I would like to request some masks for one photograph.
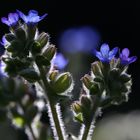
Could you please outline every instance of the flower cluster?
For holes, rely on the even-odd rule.
[[[110,49],[108,45],[109,44],[103,44],[100,49],[100,52],[98,51],[93,52],[95,53],[96,57],[98,57],[100,61],[104,62],[108,62],[106,63],[110,62],[113,58],[115,58],[116,55],[119,49],[117,48],[119,47],[116,47],[110,51]],[[136,61],[137,57],[136,56],[130,57],[129,56],[130,53],[128,48],[124,48],[122,51],[122,53],[120,53],[119,57],[122,65],[127,65]]]
[[[57,53],[56,47],[50,43],[49,37],[48,33],[42,32],[40,33],[36,24],[48,15],[39,16],[37,11],[31,9],[27,15],[18,10],[16,13],[10,13],[7,18],[3,17],[1,21],[9,26],[10,33],[4,35],[0,44],[0,114],[1,112],[1,108],[4,109],[5,114],[0,116],[5,116],[3,118],[11,119],[12,124],[19,125],[19,120],[21,121],[20,126],[25,130],[26,126],[31,131],[32,139],[36,140],[37,139],[49,139],[46,134],[46,129],[44,138],[40,135],[44,134],[44,125],[37,126],[38,133],[37,138],[32,129],[33,120],[36,116],[40,116],[40,112],[37,106],[40,101],[44,103],[44,107],[48,110],[47,114],[50,118],[50,125],[53,131],[54,139],[64,140],[68,138],[73,140],[73,136],[66,133],[62,118],[60,107],[59,105],[61,101],[66,101],[70,99],[68,93],[72,91],[74,85],[72,75],[68,72],[64,72],[60,71],[68,64],[68,60],[60,53]],[[100,114],[102,108],[105,108],[111,105],[118,105],[128,100],[128,95],[131,91],[132,81],[131,75],[127,74],[127,69],[130,64],[136,61],[137,57],[135,56],[129,57],[129,49],[124,48],[117,58],[116,56],[119,49],[117,46],[110,51],[108,44],[103,44],[100,49],[100,51],[95,50],[94,52],[95,56],[99,58],[100,61],[92,62],[90,74],[85,74],[81,79],[82,83],[82,87],[79,100],[72,103],[71,108],[74,114],[74,118],[84,126],[79,137],[74,139],[85,140],[90,140],[92,135],[95,121]],[[5,76],[3,69],[4,69],[7,74]],[[10,116],[8,115],[7,111],[10,111]],[[21,18],[23,22],[18,21]]]
[[[20,11],[18,9],[16,13],[9,13],[8,18],[5,17],[1,18],[1,21],[7,25],[12,27],[13,26],[17,25],[19,20],[19,16],[22,20],[23,19],[24,22],[28,24],[35,24],[42,20],[43,19],[48,15],[46,14],[44,14],[44,15],[40,17],[38,14],[38,12],[34,10],[30,10],[27,16],[23,13]]]

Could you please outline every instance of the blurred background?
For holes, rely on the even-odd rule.
[[[75,82],[75,88],[72,94],[73,94],[72,100],[76,100],[79,96],[81,85],[80,79],[85,73],[89,73],[90,69],[90,64],[96,59],[93,54],[94,48],[98,48],[103,43],[108,43],[111,48],[118,46],[120,49],[127,48],[131,50],[131,55],[136,55],[138,58],[137,62],[136,62],[130,66],[129,71],[132,74],[133,80],[132,92],[129,97],[129,102],[123,104],[119,106],[113,106],[103,111],[103,119],[101,116],[97,122],[97,128],[95,132],[95,140],[139,140],[140,138],[139,134],[136,130],[140,128],[140,95],[139,91],[140,89],[139,85],[140,77],[139,73],[140,69],[140,63],[139,59],[140,53],[139,45],[140,17],[140,5],[138,0],[129,1],[125,0],[110,1],[98,0],[88,0],[84,1],[78,0],[24,0],[15,0],[11,1],[5,0],[0,0],[0,17],[7,16],[8,12],[13,12],[17,9],[27,14],[27,12],[31,9],[37,10],[41,16],[45,13],[49,13],[48,14],[47,18],[39,23],[40,31],[47,31],[50,35],[50,42],[53,43],[69,62],[65,69],[73,74]],[[0,22],[0,37],[1,39],[4,33],[8,32],[8,27]],[[5,127],[0,126],[0,130]],[[74,126],[68,126],[72,129]]]

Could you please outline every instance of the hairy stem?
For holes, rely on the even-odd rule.
[[[29,123],[28,127],[32,135],[33,139],[33,140],[37,140],[37,138],[36,137],[30,124]]]
[[[94,130],[94,124],[99,113],[99,109],[98,111],[99,107],[100,101],[101,100],[97,99],[96,103],[93,108],[91,112],[92,112],[90,121],[89,122],[85,124],[84,131],[82,135],[82,136],[81,140],[90,140],[89,136],[90,137],[91,135],[91,138],[93,134],[92,134]]]
[[[51,94],[54,94],[52,93],[53,91],[51,87],[50,87],[46,78],[46,75],[44,71],[41,67],[38,66],[39,72],[40,70],[40,75],[43,83],[45,92],[48,100],[48,105],[50,109],[50,111],[52,118],[49,119],[53,119],[54,126],[55,128],[53,129],[56,129],[57,136],[59,139],[60,140],[64,140],[64,138],[61,126],[59,120],[58,115],[56,110],[56,106],[55,104],[51,99]],[[53,132],[55,137],[56,137],[54,132]]]

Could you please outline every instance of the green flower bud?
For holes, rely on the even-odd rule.
[[[35,35],[37,31],[37,27],[35,26],[30,25],[28,24],[29,25],[25,24],[25,27],[27,34],[28,41],[29,39],[30,41],[34,40]]]
[[[11,33],[7,34],[5,34],[5,37],[8,42],[11,42],[16,39],[15,35]]]
[[[18,40],[22,42],[24,42],[26,39],[26,33],[24,29],[25,28],[19,27],[21,28],[17,28],[14,32],[17,39]]]
[[[15,52],[13,53],[18,52],[22,52],[24,49],[24,45],[22,44],[23,43],[17,40],[14,40],[12,41],[10,46],[8,46],[7,51],[9,52],[13,52],[11,53]]]
[[[55,81],[55,80],[58,75],[59,71],[58,70],[54,70],[50,72],[52,73],[49,74],[49,78],[51,81]]]
[[[78,114],[78,113],[82,112],[81,106],[80,102],[77,101],[75,102],[71,105],[72,110],[76,113]]]
[[[43,56],[45,56],[50,62],[54,56],[56,52],[56,47],[53,45],[49,45],[49,47],[44,51]]]
[[[120,77],[121,81],[126,82],[130,81],[131,79],[131,75],[129,75],[125,73],[121,74]]]
[[[103,67],[101,62],[97,61],[93,63],[92,62],[91,69],[92,71],[95,76],[99,76],[102,77],[103,76],[102,72],[101,68],[102,70],[102,66]]]
[[[39,36],[37,40],[40,44],[41,46],[42,49],[47,43],[49,39],[49,35],[47,33],[43,32],[39,35]]]
[[[81,79],[83,83],[87,89],[90,89],[92,85],[93,84],[92,79],[87,73],[84,77],[81,78],[83,79]]]
[[[80,100],[82,107],[84,110],[82,111],[87,111],[87,109],[90,110],[91,106],[91,99],[86,95],[82,95],[80,98]]]
[[[59,94],[59,93],[63,93],[64,92],[70,88],[72,84],[72,78],[70,74],[71,73],[66,72],[68,73],[64,73],[59,76],[58,77],[56,80],[53,85],[53,90],[54,88],[55,92]]]
[[[36,55],[37,54],[41,52],[41,46],[39,42],[36,41],[32,44],[31,49],[32,54]]]
[[[40,65],[49,66],[50,66],[50,61],[43,56],[41,55],[37,55],[35,59],[36,63],[40,66]]]
[[[30,82],[35,82],[39,80],[40,78],[38,74],[34,69],[30,68],[26,69],[25,69],[19,72],[19,75],[23,76],[24,78]]]

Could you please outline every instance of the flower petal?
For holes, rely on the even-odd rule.
[[[104,45],[103,43],[100,49],[100,51],[104,57],[107,57],[109,53],[109,45],[104,43]]]
[[[136,56],[133,56],[128,59],[129,63],[129,64],[134,62],[138,59],[137,58]]]
[[[48,14],[44,14],[44,15],[40,17],[40,20],[44,19]]]
[[[130,52],[128,48],[124,48],[122,51],[122,55],[126,57],[127,59],[129,56]]]
[[[101,53],[102,52],[95,51],[96,58],[97,56],[99,59],[103,59],[103,57]]]
[[[33,17],[38,16],[38,12],[35,10],[30,10],[28,13],[29,17]]]
[[[53,64],[55,65],[60,69],[64,69],[67,64],[68,64],[68,60],[64,58],[64,56],[60,53],[58,53],[54,59],[52,61]]]
[[[18,10],[17,11],[19,15],[21,19],[22,18],[25,23],[27,23],[27,18],[25,14]]]
[[[18,20],[19,18],[17,13],[9,13],[8,18],[8,19],[10,23],[10,25],[15,24]]]
[[[10,24],[7,18],[3,17],[2,19],[1,17],[1,22],[9,26],[10,26]]]
[[[112,59],[117,53],[119,48],[117,47],[113,48],[109,53],[109,59]]]

